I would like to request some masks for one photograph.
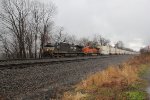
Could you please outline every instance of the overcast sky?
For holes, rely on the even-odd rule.
[[[125,44],[126,46],[134,49],[137,50],[141,47],[148,45],[150,42],[150,0],[52,0],[55,4],[57,7],[57,14],[55,17],[56,25],[59,26],[63,26],[65,30],[67,33],[76,35],[78,38],[83,37],[91,37],[95,34],[101,34],[105,37],[109,39],[114,43],[119,40],[122,40]],[[42,0],[47,3],[51,0]]]

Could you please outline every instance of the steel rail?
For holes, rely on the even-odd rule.
[[[5,63],[7,64],[0,63],[0,70],[7,69],[12,69],[23,68],[30,67],[36,65],[50,64],[65,63],[74,62],[78,62],[86,60],[95,59],[102,59],[110,57],[111,56],[94,56],[90,57],[81,57],[79,58],[75,57],[77,58],[72,58],[58,59],[52,59],[46,60],[46,61],[42,59],[43,60],[39,60],[34,62],[35,61],[31,62],[26,62],[12,63]]]

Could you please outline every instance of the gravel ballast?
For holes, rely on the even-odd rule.
[[[108,66],[109,65],[118,64],[125,61],[131,57],[133,57],[130,55],[121,55],[117,56],[111,56],[107,58],[99,59],[93,59],[84,61],[76,62],[64,63],[66,62],[56,64],[42,65],[37,65],[32,67],[28,67],[20,69],[10,69],[0,70],[0,98],[5,98],[9,100],[50,100],[50,98],[56,99],[60,99],[59,98],[63,92],[64,91],[72,88],[73,85],[76,84],[82,80],[88,75],[102,70]]]

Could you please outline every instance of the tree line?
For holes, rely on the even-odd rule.
[[[40,58],[42,54],[42,50],[44,46],[48,43],[57,43],[65,41],[71,44],[76,44],[80,45],[85,46],[90,43],[92,46],[96,46],[97,44],[102,45],[109,45],[111,41],[105,38],[100,35],[97,35],[91,40],[87,38],[76,39],[74,35],[64,34],[63,31],[63,27],[59,27],[55,26],[54,20],[53,20],[57,12],[57,8],[53,2],[49,2],[49,4],[45,4],[37,1],[25,0],[2,0],[1,2],[0,23],[0,39],[1,49],[3,52],[5,58],[13,59],[20,58],[18,59],[27,58]],[[115,47],[122,48],[124,46],[122,41],[118,41],[115,46]]]
[[[54,22],[53,23],[53,18],[56,12],[56,7],[52,2],[48,4],[41,3],[37,1],[23,0],[3,0],[1,1],[2,9],[0,15],[0,24],[2,28],[1,31],[0,35],[0,39],[2,43],[2,47],[6,57],[11,58],[33,58],[33,57],[37,58],[37,53],[39,49],[41,53],[41,49],[45,46],[44,45],[50,37],[48,37],[51,33]],[[40,46],[38,48],[38,46],[40,42]]]

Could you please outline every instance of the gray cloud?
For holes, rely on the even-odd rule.
[[[101,34],[107,38],[108,38],[114,43],[119,40],[122,40],[125,44],[126,46],[134,49],[137,50],[141,47],[142,47],[149,44],[147,43],[150,43],[150,28],[149,30],[150,22],[150,15],[149,11],[150,7],[150,1],[148,0],[52,0],[56,5],[58,8],[58,13],[55,19],[56,23],[56,25],[64,27],[65,31],[71,34],[75,34],[78,38],[81,37],[93,37],[93,35],[97,33]],[[44,0],[44,2],[48,2],[51,0]]]

